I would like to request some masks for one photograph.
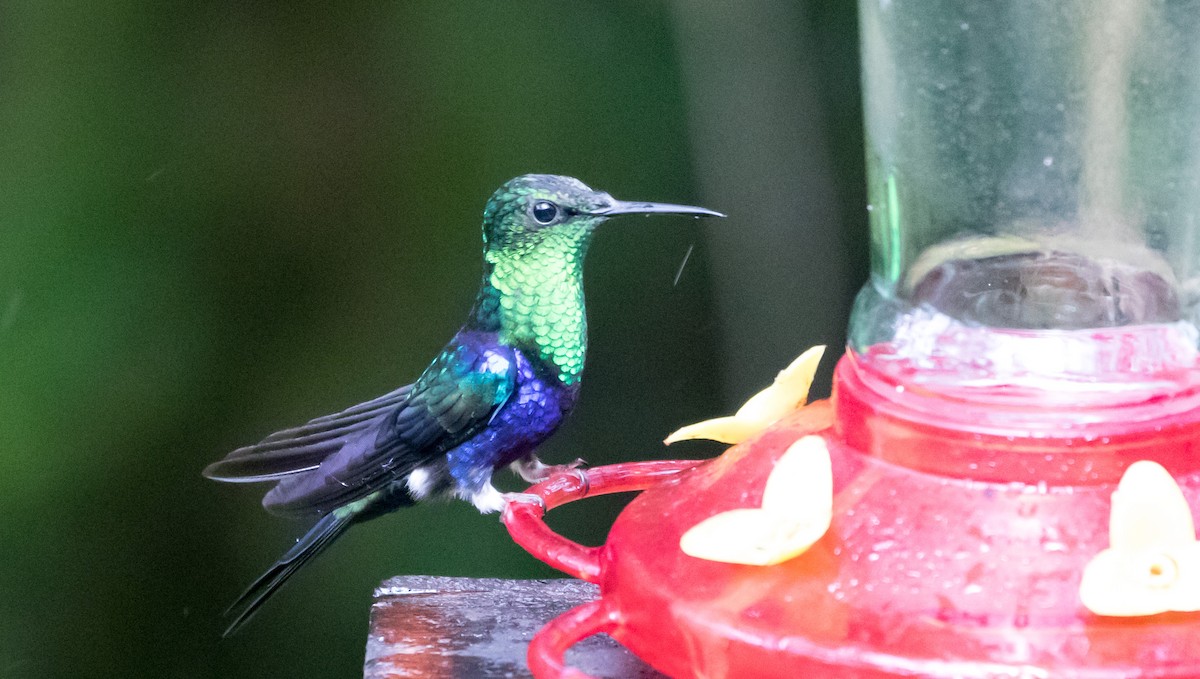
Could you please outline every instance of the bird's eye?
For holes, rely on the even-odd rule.
[[[549,224],[557,218],[559,211],[558,206],[551,202],[547,201],[539,201],[533,205],[531,213],[534,219],[540,224],[544,225]]]

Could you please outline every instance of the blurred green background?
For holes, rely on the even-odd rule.
[[[264,487],[228,486],[201,479],[204,464],[280,428],[360,402],[414,379],[463,319],[479,280],[479,213],[492,190],[511,176],[532,171],[572,174],[621,198],[693,203],[728,212],[728,220],[631,219],[606,226],[589,254],[587,282],[592,345],[583,396],[574,418],[542,451],[549,462],[583,457],[594,463],[719,453],[703,443],[666,450],[659,441],[675,427],[732,409],[811,343],[842,344],[851,297],[867,274],[854,2],[850,1],[389,2],[357,3],[124,2],[0,2],[0,582],[0,677],[348,677],[360,675],[372,588],[396,573],[551,578],[554,574],[513,545],[497,521],[462,503],[421,507],[360,526],[296,578],[236,638],[220,641],[221,612],[305,527],[266,515],[258,505]],[[553,524],[579,540],[598,542],[624,499],[605,498],[552,513]],[[827,386],[831,357],[817,382]]]

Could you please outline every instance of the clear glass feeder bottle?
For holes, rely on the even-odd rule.
[[[858,298],[851,325],[851,347],[864,371],[944,395],[972,400],[1046,399],[1112,405],[1153,393],[1189,391],[1197,385],[1197,308],[1200,298],[1200,2],[1150,0],[1028,0],[1020,1],[864,0],[860,3],[873,276]]]

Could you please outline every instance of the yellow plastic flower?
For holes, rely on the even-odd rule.
[[[1171,611],[1188,612],[1200,610],[1200,545],[1197,541],[1191,510],[1180,488],[1168,472],[1158,463],[1143,460],[1134,463],[1126,471],[1112,497],[1109,535],[1110,547],[1093,558],[1085,567],[1080,588],[1080,598],[1085,607],[1098,615],[1111,616],[1147,616]]]
[[[832,517],[832,476],[830,456],[824,438],[810,434],[792,444],[772,469],[763,492],[761,508],[734,509],[712,516],[689,529],[680,539],[680,548],[684,553],[695,558],[728,563],[763,566],[778,564],[802,554],[828,531]]]
[[[707,420],[680,428],[665,439],[666,444],[689,439],[708,439],[726,443],[738,443],[751,437],[781,418],[806,404],[813,377],[826,347],[821,345],[810,348],[779,373],[772,385],[751,397],[734,415]]]

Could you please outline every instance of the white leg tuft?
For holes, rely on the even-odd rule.
[[[428,497],[433,488],[434,480],[433,475],[428,468],[417,468],[410,473],[406,480],[406,485],[410,494],[416,499],[420,500]]]
[[[488,483],[480,491],[470,494],[464,498],[470,501],[480,512],[485,514],[499,512],[504,508],[506,501],[504,497],[492,484]]]

